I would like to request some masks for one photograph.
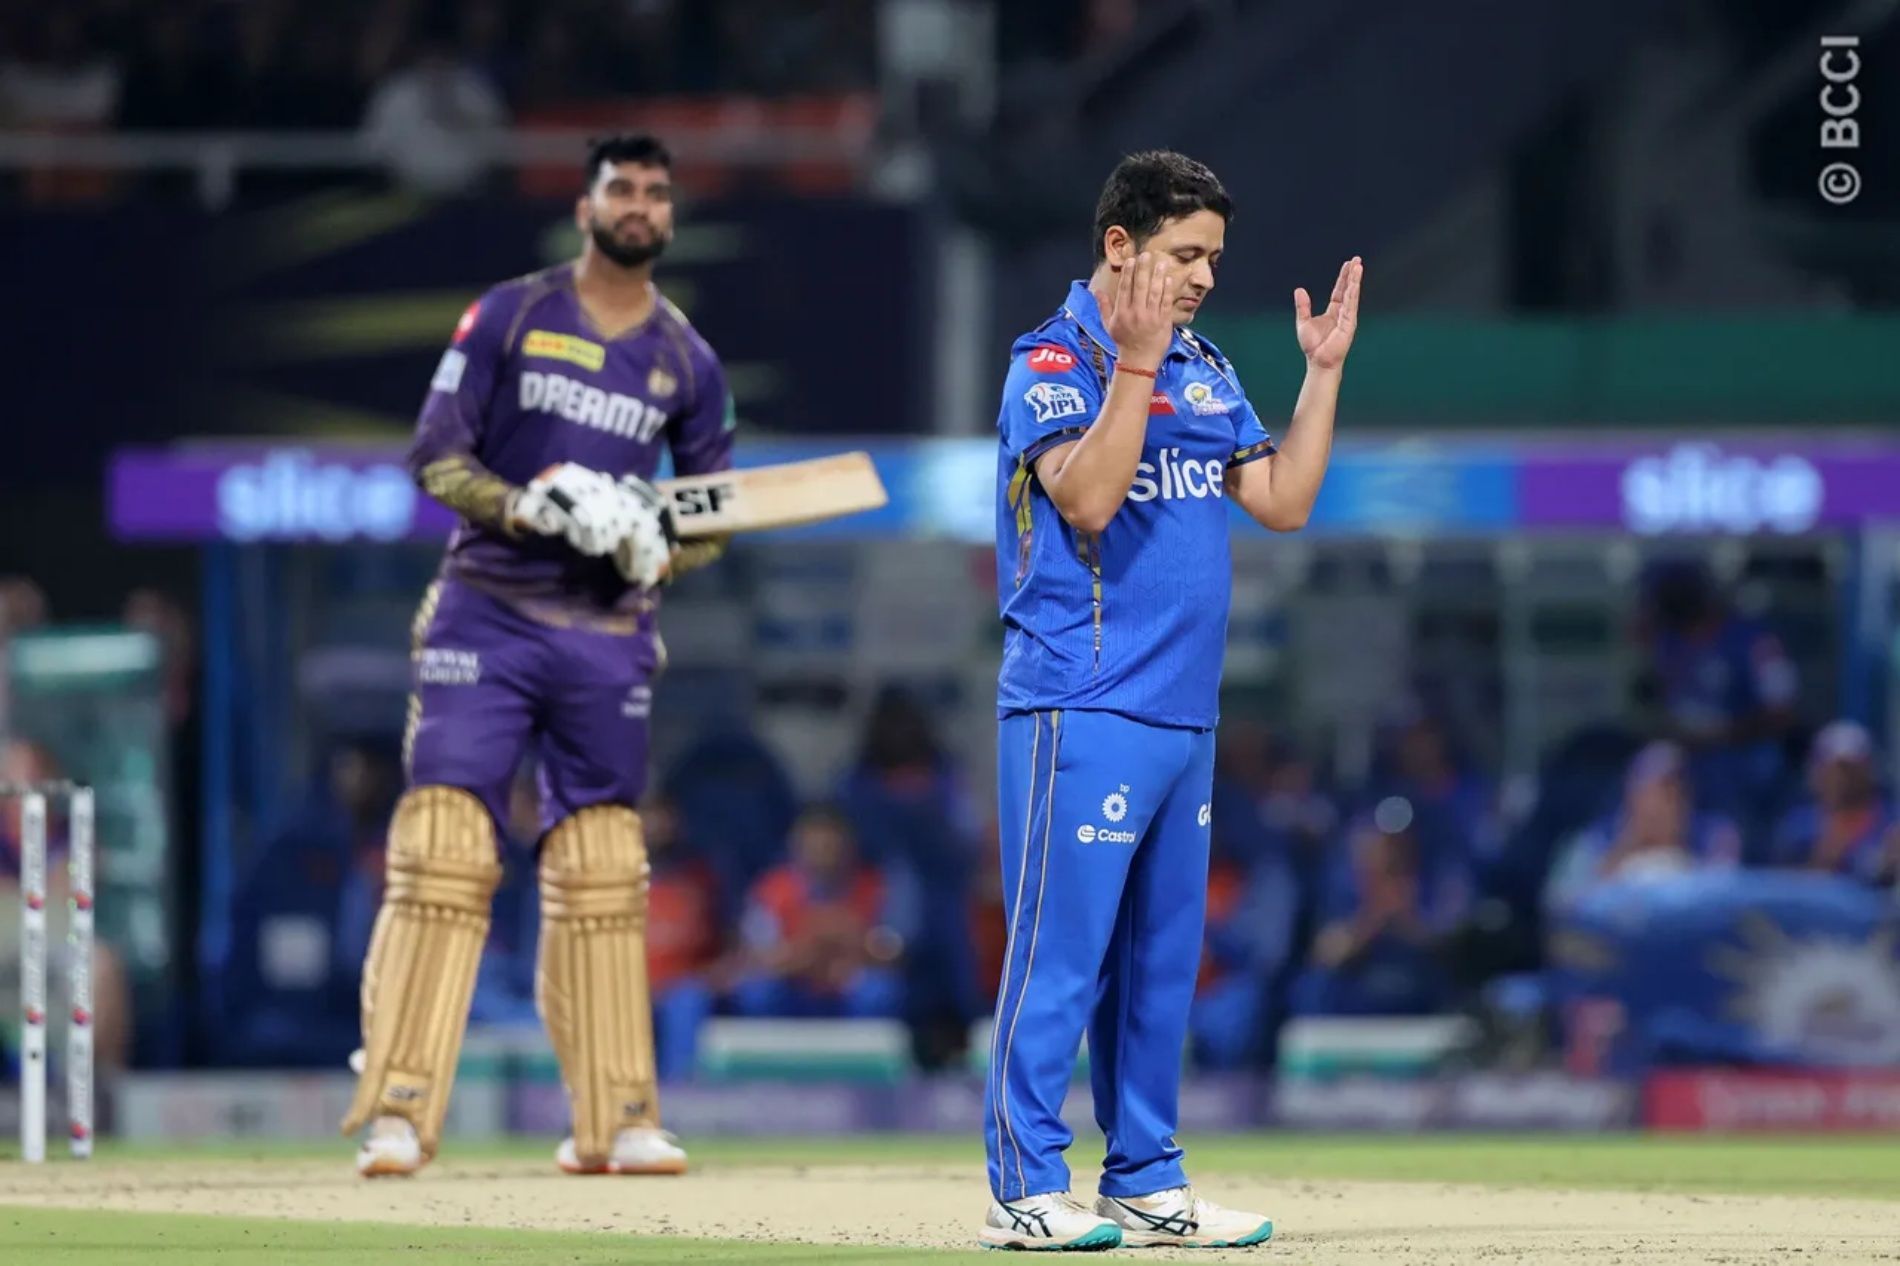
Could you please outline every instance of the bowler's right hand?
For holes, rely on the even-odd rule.
[[[1120,363],[1149,372],[1157,370],[1172,341],[1175,327],[1173,316],[1175,273],[1167,257],[1144,251],[1118,270],[1109,310],[1104,313],[1104,327],[1116,345]]]

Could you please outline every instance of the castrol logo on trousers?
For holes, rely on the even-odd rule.
[[[1225,461],[1219,458],[1199,459],[1182,457],[1180,447],[1151,451],[1139,464],[1127,498],[1134,502],[1148,502],[1158,498],[1164,500],[1224,498]]]

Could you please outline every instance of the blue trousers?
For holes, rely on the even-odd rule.
[[[1203,945],[1214,741],[1212,732],[1148,726],[1105,712],[1073,711],[1011,715],[999,723],[999,800],[1003,879],[1011,926],[990,1052],[985,1131],[990,1188],[999,1200],[1070,1189],[1070,1174],[1062,1156],[1073,1137],[1060,1115],[1084,1031],[1088,1033],[1095,1118],[1108,1140],[1101,1193],[1121,1197],[1141,1196],[1186,1183],[1175,1138],[1180,1075],[1192,996]]]

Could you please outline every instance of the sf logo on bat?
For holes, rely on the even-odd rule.
[[[731,482],[723,482],[672,489],[672,506],[674,517],[683,519],[703,515],[717,515],[726,509],[737,494],[737,487]]]

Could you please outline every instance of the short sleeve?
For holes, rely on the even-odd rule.
[[[717,472],[731,468],[736,418],[733,402],[723,368],[715,355],[707,351],[695,358],[694,396],[686,412],[675,419],[670,429],[670,445],[676,474],[684,476]]]
[[[1052,339],[1032,346],[1014,357],[1005,382],[998,424],[1004,446],[1024,462],[1032,462],[1050,448],[1077,439],[1099,414],[1103,400],[1102,381],[1096,369],[1078,349]]]
[[[507,331],[512,305],[492,291],[465,310],[435,370],[420,413],[411,454],[412,468],[419,469],[447,455],[473,453],[482,438],[488,405],[503,365]]]
[[[1241,408],[1237,416],[1236,426],[1235,449],[1228,463],[1229,468],[1274,455],[1277,449],[1251,403],[1243,395]]]

